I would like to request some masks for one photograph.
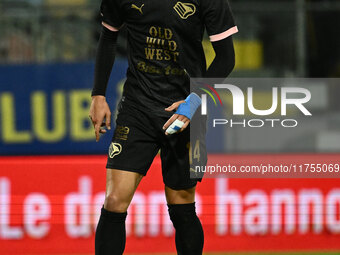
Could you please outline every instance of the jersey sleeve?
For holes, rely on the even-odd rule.
[[[238,32],[237,26],[235,24],[233,16],[229,4],[227,0],[201,0],[201,11],[204,23],[211,42],[222,40]]]
[[[118,0],[102,0],[101,6],[102,24],[109,29],[113,31],[118,31],[121,26],[123,25],[124,21],[122,15],[122,13]]]

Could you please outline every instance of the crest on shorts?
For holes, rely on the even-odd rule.
[[[186,19],[194,14],[195,14],[196,10],[196,6],[195,5],[191,3],[187,3],[177,2],[173,8],[182,19]]]
[[[117,143],[111,143],[110,147],[109,148],[109,157],[112,158],[113,158],[121,153],[122,149],[122,148],[121,144]]]

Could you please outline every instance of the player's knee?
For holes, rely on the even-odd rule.
[[[190,189],[184,190],[173,190],[168,187],[167,186],[165,190],[166,194],[166,197],[168,204],[184,204],[193,203],[195,199],[195,187]]]
[[[126,212],[129,206],[129,201],[127,201],[123,198],[118,195],[113,193],[114,194],[110,194],[106,195],[104,204],[104,208],[110,211],[119,213]]]
[[[187,203],[192,203],[195,197],[194,191],[184,190],[183,191],[179,191],[178,194],[178,198]]]

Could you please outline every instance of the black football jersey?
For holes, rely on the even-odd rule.
[[[205,57],[202,46],[202,41],[205,27],[211,41],[221,40],[237,32],[233,17],[227,0],[184,0],[180,1],[174,0],[102,0],[101,10],[103,25],[112,30],[119,30],[122,26],[126,26],[128,38],[128,58],[129,66],[123,94],[124,100],[147,110],[160,113],[164,112],[164,108],[176,101],[185,99],[190,92],[190,77],[204,77],[206,69]]]

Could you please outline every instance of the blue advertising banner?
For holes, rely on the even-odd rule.
[[[89,107],[91,102],[91,93],[94,65],[91,61],[87,63],[38,65],[6,66],[0,66],[0,155],[17,155],[84,154],[101,154],[106,152],[112,136],[112,130],[102,137],[101,141],[96,144],[93,128],[88,116]],[[107,93],[107,97],[112,113],[116,110],[117,99],[121,94],[127,67],[127,60],[116,60]]]

